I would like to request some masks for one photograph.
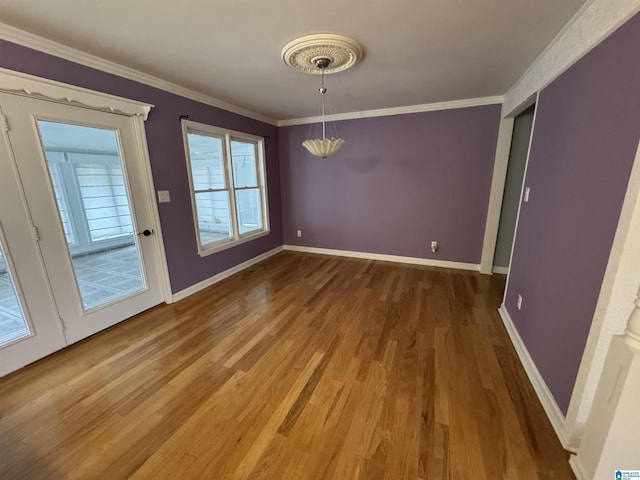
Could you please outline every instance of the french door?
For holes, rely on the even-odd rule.
[[[138,154],[140,146],[133,117],[9,93],[0,93],[0,107],[9,127],[3,151],[3,169],[12,167],[14,175],[9,179],[2,173],[4,183],[14,183],[10,198],[2,189],[2,203],[15,204],[24,198],[24,212],[0,212],[9,219],[3,229],[5,238],[2,252],[8,267],[6,271],[29,333],[3,349],[0,341],[0,361],[14,347],[20,347],[31,356],[39,348],[36,341],[52,341],[52,346],[42,349],[43,356],[60,347],[61,334],[63,343],[73,343],[158,304],[163,300],[158,242],[154,234],[153,197],[145,179],[145,167]],[[26,273],[26,265],[40,260],[40,279],[37,272]],[[50,303],[48,312],[35,311],[39,304],[45,304]]]
[[[22,199],[16,171],[7,153],[10,149],[5,135],[0,140],[0,375],[4,375],[24,365],[64,347],[67,343],[63,333],[63,326],[58,317],[44,270],[42,259],[32,235],[27,208]]]

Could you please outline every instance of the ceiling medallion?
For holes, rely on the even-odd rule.
[[[338,72],[348,69],[360,61],[364,54],[363,47],[356,41],[345,36],[334,34],[311,34],[294,39],[284,46],[281,53],[283,61],[292,68],[301,72],[309,74],[329,74]],[[325,70],[318,69],[317,63],[319,59],[328,59],[330,63]]]

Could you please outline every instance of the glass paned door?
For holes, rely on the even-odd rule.
[[[126,184],[117,132],[105,129],[38,120],[37,124],[45,157],[47,161],[50,181],[54,190],[58,212],[65,234],[69,254],[85,312],[147,288],[141,265],[140,252],[131,211],[129,195]]]
[[[31,331],[27,323],[25,315],[18,296],[16,286],[5,251],[3,239],[0,236],[0,347],[19,339],[30,335]]]
[[[69,344],[77,341],[156,305],[163,301],[158,238],[154,235],[153,196],[142,149],[144,132],[142,119],[12,94],[0,94],[0,104],[11,128],[8,134],[31,217],[39,237],[37,242],[55,304],[64,325],[64,332]],[[147,230],[151,235],[140,235]]]
[[[0,376],[4,375],[64,347],[66,343],[63,333],[63,327],[54,304],[39,250],[37,246],[17,173],[17,165],[6,133],[0,131]],[[0,95],[0,114],[4,113],[4,105]]]

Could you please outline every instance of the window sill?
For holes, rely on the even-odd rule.
[[[268,235],[270,234],[270,230],[263,230],[258,232],[249,234],[247,236],[243,236],[238,239],[227,240],[223,242],[207,247],[200,247],[198,251],[198,255],[202,257],[217,253],[254,240]]]

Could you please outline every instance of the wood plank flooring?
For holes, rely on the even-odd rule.
[[[497,315],[505,280],[467,272],[288,252],[284,252],[176,304],[160,306],[0,380],[0,478],[5,479],[295,479],[315,480],[486,479],[573,479],[564,453],[529,383]]]

